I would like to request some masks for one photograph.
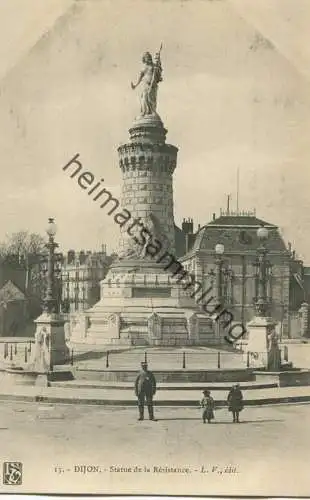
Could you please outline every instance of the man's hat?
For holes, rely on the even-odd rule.
[[[147,366],[148,365],[147,362],[143,361],[142,363],[141,361],[141,366]]]
[[[210,393],[210,391],[208,390],[204,390],[203,393],[205,395],[209,395]]]

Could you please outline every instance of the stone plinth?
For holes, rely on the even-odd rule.
[[[213,337],[213,327],[211,319],[204,314],[198,312],[194,299],[189,294],[168,272],[163,270],[159,265],[138,261],[134,267],[132,262],[120,262],[112,267],[106,277],[101,284],[101,299],[93,308],[86,312],[84,320],[79,322],[78,329],[72,329],[71,342],[79,342],[83,341],[94,344],[152,345],[190,345],[199,344],[202,337]],[[81,332],[81,325],[85,325],[85,330]]]
[[[273,319],[269,317],[262,317],[258,316],[253,318],[247,325],[248,337],[247,350],[250,354],[250,366],[257,367],[268,367],[268,337],[274,330],[277,323]]]
[[[39,373],[45,373],[51,369],[54,365],[63,364],[68,360],[69,350],[66,344],[65,335],[65,319],[59,314],[54,314],[44,313],[35,320],[36,326],[35,339],[35,343],[32,358],[31,360],[35,371]]]

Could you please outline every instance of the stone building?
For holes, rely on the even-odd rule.
[[[61,274],[62,276],[62,301],[64,313],[78,313],[87,309],[93,305],[99,300],[100,294],[100,281],[103,280],[114,257],[106,255],[106,249],[104,246],[101,252],[82,251],[76,252],[71,249],[63,259]]]
[[[29,312],[27,306],[27,300],[25,294],[9,279],[0,289],[0,336],[13,337],[18,336],[22,336],[29,318]]]
[[[216,279],[215,247],[218,243],[224,245],[224,250],[222,267],[221,292],[222,300],[227,310],[231,311],[235,320],[245,324],[254,316],[258,282],[256,264],[257,250],[260,244],[256,233],[258,228],[263,225],[268,229],[269,235],[266,245],[268,262],[267,291],[270,312],[273,318],[278,321],[279,332],[282,337],[289,337],[295,334],[297,327],[291,319],[295,317],[304,299],[302,288],[302,276],[303,264],[295,258],[295,253],[291,251],[290,245],[286,246],[277,226],[257,218],[255,212],[241,212],[235,213],[222,211],[219,217],[213,216],[213,220],[199,229],[193,237],[193,229],[187,239],[187,253],[180,260],[187,271],[194,275],[196,279],[202,283],[205,290],[212,286],[214,290]]]
[[[0,336],[10,337],[11,336],[25,336],[33,334],[34,328],[32,323],[33,315],[33,304],[31,290],[31,285],[28,280],[27,275],[27,271],[18,256],[14,255],[10,255],[0,262]]]

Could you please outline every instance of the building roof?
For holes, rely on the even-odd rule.
[[[253,215],[222,215],[206,225],[209,226],[231,226],[235,227],[236,226],[259,227],[263,226],[270,227],[278,227],[274,225],[266,222],[260,219]]]
[[[26,298],[23,292],[10,280],[8,280],[2,287],[0,290],[0,303],[6,303],[16,301],[22,301],[26,300]]]
[[[225,215],[223,214],[204,226],[198,231],[192,248],[184,258],[188,258],[198,251],[214,252],[215,245],[219,243],[223,244],[225,248],[225,252],[230,252],[242,254],[249,252],[256,252],[261,243],[257,235],[257,228],[264,226],[269,229],[269,236],[265,244],[268,251],[275,252],[288,253],[285,243],[280,234],[277,226],[264,221],[251,214],[238,215],[234,214]]]

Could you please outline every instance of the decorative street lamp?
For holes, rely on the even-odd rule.
[[[58,265],[62,260],[62,254],[55,254],[55,250],[58,246],[54,240],[56,232],[56,226],[53,218],[49,218],[46,230],[48,237],[48,241],[46,245],[48,251],[46,281],[46,293],[43,302],[43,313],[33,322],[36,324],[34,356],[32,361],[33,369],[40,377],[40,383],[49,385],[49,375],[55,365],[63,364],[68,360],[69,350],[66,343],[65,330],[64,326],[65,322],[63,315],[59,313],[59,304],[60,302],[59,291],[60,282],[59,277],[60,270]]]
[[[219,243],[220,244],[216,244],[215,249],[215,253],[216,275],[216,297],[218,305],[222,304],[223,295],[222,292],[222,281],[223,267],[224,259],[223,261],[223,256],[225,249],[224,245]]]
[[[257,258],[255,262],[256,270],[256,283],[257,287],[256,298],[256,315],[252,320],[247,323],[248,338],[247,347],[247,354],[251,367],[264,367],[273,372],[281,369],[281,356],[277,338],[276,329],[277,322],[271,317],[267,289],[267,285],[269,280],[271,265],[267,258],[268,251],[266,247],[266,242],[269,236],[268,228],[262,226],[257,231],[257,236],[260,242],[257,252]]]
[[[266,258],[268,251],[266,247],[266,242],[269,235],[268,231],[266,227],[260,227],[257,231],[257,236],[260,242],[260,245],[257,250],[257,262],[256,260],[257,272],[258,288],[257,293],[256,308],[258,316],[262,317],[266,317],[268,312],[267,289],[267,283],[268,277],[269,263]]]
[[[57,231],[57,228],[53,218],[48,218],[48,225],[46,229],[48,236],[48,242],[46,246],[48,250],[47,275],[47,285],[45,298],[43,302],[43,308],[46,313],[52,314],[57,312],[57,301],[55,287],[55,249],[59,246],[54,240],[55,235]]]

